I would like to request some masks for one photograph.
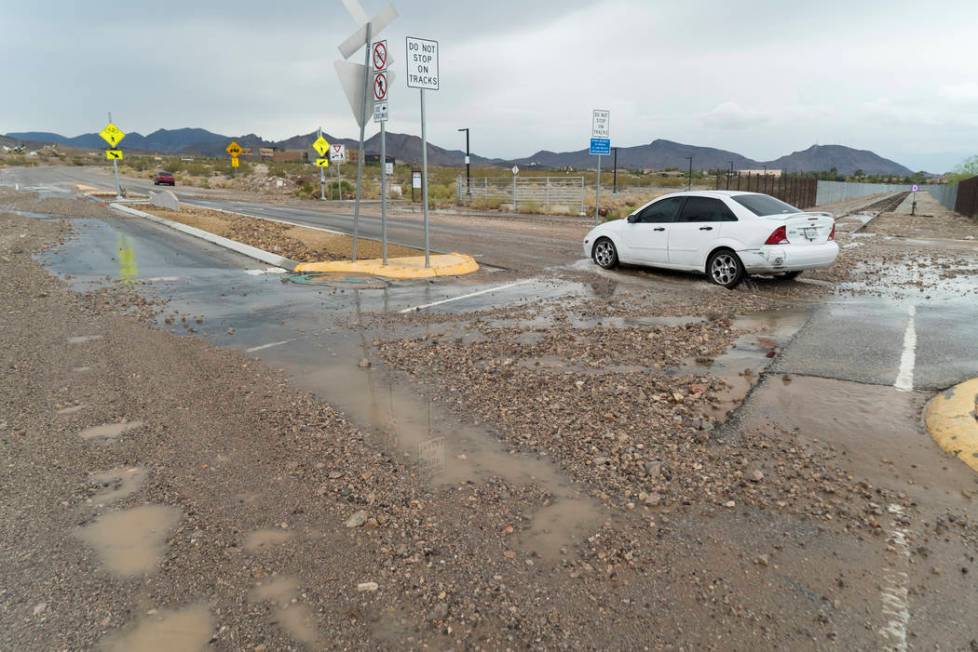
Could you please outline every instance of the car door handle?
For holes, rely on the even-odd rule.
[[[653,230],[657,232],[662,232],[666,230],[664,227],[657,227],[653,229]]]
[[[708,226],[706,227],[700,227],[700,229],[698,230],[705,231],[712,231],[713,229],[713,227]]]

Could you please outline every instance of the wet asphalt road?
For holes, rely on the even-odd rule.
[[[569,222],[578,227],[562,235],[549,228],[545,234],[534,233],[533,229],[515,228],[510,220],[496,219],[495,225],[487,227],[487,219],[475,219],[471,225],[462,220],[447,221],[433,213],[430,225],[430,242],[433,250],[443,252],[464,252],[474,256],[481,263],[501,268],[538,271],[551,266],[562,265],[578,257],[581,239],[587,228],[587,220]],[[177,188],[172,189],[182,201],[195,206],[233,211],[253,216],[286,221],[301,225],[323,228],[349,234],[353,232],[352,206],[322,208],[315,202],[302,202],[296,206],[259,200],[239,201],[225,198],[223,192],[197,188]],[[5,170],[0,177],[0,184],[51,193],[75,193],[79,184],[96,187],[102,190],[114,190],[114,179],[103,170],[79,167],[42,167]],[[412,247],[423,247],[423,225],[421,216],[416,214],[392,214],[387,217],[389,242]],[[359,221],[359,234],[366,238],[381,239],[381,223],[375,201],[374,206],[364,208]],[[127,188],[145,192],[161,189],[146,180],[124,178],[123,183]]]

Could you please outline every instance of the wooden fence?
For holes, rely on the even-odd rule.
[[[779,176],[760,174],[749,174],[719,172],[716,178],[716,190],[731,190],[762,193],[770,195],[799,208],[806,209],[814,207],[816,202],[818,183],[817,178],[794,175],[785,175]]]

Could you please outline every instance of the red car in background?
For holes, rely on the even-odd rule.
[[[175,180],[173,174],[169,172],[165,171],[159,171],[154,174],[153,181],[154,185],[164,185],[175,186]]]

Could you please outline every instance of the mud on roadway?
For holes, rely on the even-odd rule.
[[[759,278],[730,293],[680,275],[629,268],[609,275],[577,263],[553,272],[541,285],[581,291],[465,310],[359,311],[337,317],[340,359],[280,359],[288,373],[192,331],[207,332],[212,317],[179,312],[162,293],[111,280],[85,293],[38,262],[77,238],[82,220],[120,220],[92,202],[4,196],[10,211],[0,215],[0,490],[0,650],[577,649],[974,649],[978,536],[974,474],[934,449],[918,422],[929,391],[896,394],[892,388],[803,375],[778,366],[816,307],[839,298],[955,293],[974,275],[976,255],[868,235],[840,235],[847,266],[807,284]],[[363,415],[388,410],[392,432],[370,428]],[[324,305],[349,291],[325,284]],[[896,266],[910,271],[889,277],[879,269]],[[365,400],[368,383],[383,405]],[[311,378],[330,391],[308,392]]]

